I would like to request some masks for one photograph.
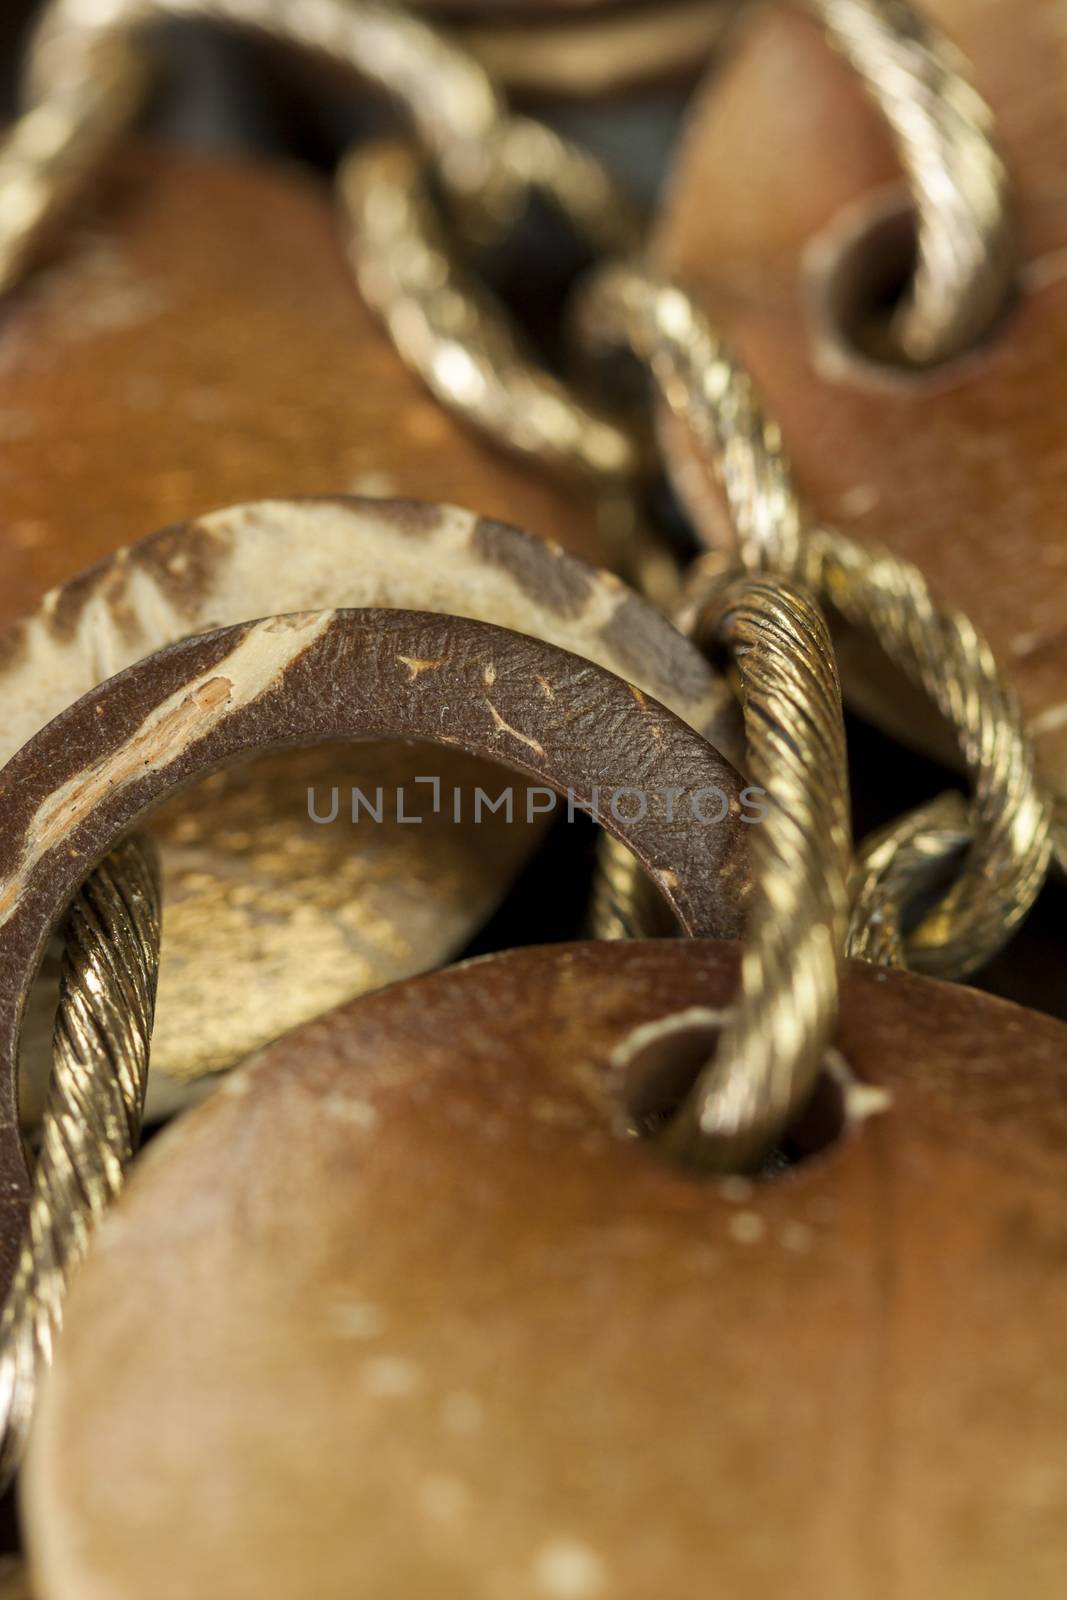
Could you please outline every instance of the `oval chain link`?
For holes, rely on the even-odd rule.
[[[692,634],[701,648],[727,650],[740,680],[750,778],[764,792],[765,818],[751,829],[752,900],[742,955],[740,993],[723,1022],[717,1050],[661,1139],[677,1158],[710,1172],[745,1171],[765,1160],[811,1094],[837,1021],[839,977],[848,923],[848,878],[851,852],[845,731],[834,653],[822,612],[805,591],[788,582],[744,575],[717,588],[694,620]]]
[[[582,318],[585,334],[595,345],[625,343],[648,362],[669,410],[689,432],[715,496],[724,496],[742,568],[801,582],[852,625],[875,639],[893,663],[920,687],[954,730],[973,789],[970,850],[952,887],[908,936],[908,963],[943,977],[964,977],[993,957],[1028,913],[1044,880],[1050,859],[1051,802],[1035,776],[1033,754],[1015,698],[1000,676],[988,644],[964,615],[938,606],[918,569],[878,548],[862,546],[831,530],[809,525],[804,518],[779,430],[764,414],[752,384],[685,291],[634,269],[617,266],[603,270],[588,291]],[[686,480],[677,482],[678,493],[697,519],[706,518],[707,497]],[[700,591],[700,563],[691,579],[696,597]],[[720,560],[714,559],[714,579],[719,580]],[[904,824],[902,847],[913,825]]]
[[[410,145],[377,143],[346,158],[337,181],[346,241],[363,297],[387,328],[400,355],[446,407],[512,453],[596,480],[624,480],[637,474],[641,453],[629,432],[573,394],[531,355],[501,304],[463,268],[452,249],[424,183],[424,163]]]
[[[1008,170],[998,148],[992,112],[967,77],[967,64],[956,49],[903,0],[803,0],[832,43],[855,70],[886,120],[907,178],[916,224],[916,266],[911,286],[892,318],[889,334],[904,362],[923,368],[964,354],[987,334],[1008,303],[1018,263]]]

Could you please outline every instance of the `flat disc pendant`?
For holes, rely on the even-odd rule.
[[[1067,1372],[1067,1027],[970,991],[856,965],[847,974],[839,1049],[854,1074],[845,1135],[779,1181],[700,1183],[622,1132],[617,1048],[632,1028],[686,1007],[723,1007],[737,990],[736,953],[713,943],[560,946],[484,959],[369,997],[282,1040],[164,1135],[141,1163],[73,1289],[63,1341],[37,1420],[22,1502],[42,1600],[184,1600],[197,1592],[241,1600],[462,1600],[692,1600],[693,1595],[882,1597],[890,1568],[903,1594],[1056,1596],[1066,1564]]]
[[[966,54],[965,70],[992,108],[1013,179],[1021,262],[1017,302],[970,356],[924,375],[878,367],[853,353],[834,325],[834,304],[853,276],[867,283],[887,245],[885,223],[904,199],[888,135],[857,78],[810,21],[783,4],[761,11],[695,108],[657,234],[658,263],[688,284],[749,366],[795,462],[800,488],[816,515],[856,536],[879,541],[923,568],[942,601],[962,608],[985,633],[1023,700],[1050,779],[1067,795],[1067,547],[1062,536],[1067,505],[1063,370],[1067,357],[1067,223],[1061,154],[1067,139],[1067,104],[1061,91],[1065,41],[1060,11],[1040,0],[928,0],[923,9]],[[907,741],[918,736],[909,702],[867,661],[862,689],[864,709]],[[677,430],[669,443],[681,472],[692,444]]]

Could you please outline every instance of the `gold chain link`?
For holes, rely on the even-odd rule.
[[[7,1484],[18,1465],[28,1432],[39,1372],[51,1362],[69,1276],[85,1254],[93,1230],[122,1186],[124,1173],[138,1145],[147,1079],[160,943],[159,870],[152,842],[140,836],[123,844],[93,872],[72,906],[65,931],[66,944],[54,1040],[53,1071],[40,1132],[40,1152],[34,1172],[26,1234],[0,1321],[0,1483]]]
[[[1008,173],[997,144],[992,112],[968,80],[961,55],[904,0],[803,0],[833,44],[848,60],[883,113],[907,177],[917,228],[917,262],[911,287],[892,318],[890,336],[904,360],[921,368],[965,353],[986,335],[1009,301],[1017,262]]]
[[[582,323],[590,340],[628,343],[649,364],[669,409],[688,430],[716,496],[725,498],[741,568],[801,582],[851,624],[874,638],[896,666],[921,687],[955,732],[963,765],[971,779],[970,848],[953,885],[907,941],[911,965],[942,976],[964,977],[992,958],[1011,936],[1034,902],[1046,875],[1050,856],[1051,799],[1036,778],[1033,753],[1015,697],[1002,679],[986,641],[962,613],[938,606],[918,568],[876,547],[863,546],[804,519],[779,429],[766,417],[750,381],[685,291],[632,268],[616,266],[603,270],[587,292]],[[680,480],[677,491],[698,521],[705,516],[705,497]],[[697,596],[701,589],[699,563],[692,579]]]
[[[716,1062],[670,1136],[691,1158],[732,1163],[764,1149],[809,1086],[835,1013],[837,964],[844,935],[844,861],[847,845],[836,678],[818,614],[794,583],[807,585],[850,622],[872,634],[954,725],[973,788],[966,857],[956,879],[915,930],[907,929],[907,903],[960,844],[946,807],[906,819],[861,856],[854,941],[945,974],[966,974],[997,950],[1031,906],[1049,862],[1050,801],[1037,784],[1021,718],[984,642],[965,618],[936,605],[917,569],[805,522],[780,436],[748,382],[685,294],[629,268],[602,273],[587,305],[587,327],[630,342],[649,361],[669,407],[691,431],[726,501],[747,590],[734,591],[718,637],[750,653],[737,661],[747,701],[750,763],[775,800],[771,820],[756,832],[758,907],[738,1005]],[[116,53],[110,117],[104,118],[90,88],[100,51],[166,18],[197,18],[257,30],[343,64],[392,96],[405,111],[421,153],[394,146],[355,157],[343,167],[341,189],[362,282],[404,354],[446,403],[519,453],[610,481],[629,479],[643,463],[632,434],[535,367],[499,307],[454,259],[422,185],[427,160],[451,200],[460,234],[483,240],[511,224],[532,188],[548,193],[599,251],[631,250],[634,230],[613,183],[592,158],[506,108],[482,69],[422,23],[379,4],[319,0],[57,0],[45,18],[33,55],[31,82],[48,136],[18,124],[1,159],[35,174],[31,200],[0,211],[7,284],[23,269],[38,232],[97,162],[136,100],[137,65]],[[918,271],[894,327],[906,359],[921,364],[957,353],[985,332],[1005,301],[1013,265],[1007,185],[987,110],[944,45],[898,0],[806,0],[884,108],[910,179],[919,230]],[[796,726],[812,741],[801,749],[785,732]],[[814,757],[830,763],[820,781]]]
[[[753,896],[742,957],[740,994],[724,1021],[716,1053],[662,1137],[665,1146],[681,1159],[708,1171],[745,1171],[765,1159],[809,1097],[836,1024],[840,967],[847,929],[850,850],[847,764],[840,690],[829,632],[818,608],[804,591],[789,583],[744,576],[732,580],[705,601],[692,629],[700,647],[728,649],[741,683],[747,747],[747,769],[754,785],[765,791],[766,817],[751,829]]]
[[[513,453],[597,480],[625,480],[637,474],[641,456],[632,436],[607,415],[577,398],[530,354],[500,303],[464,269],[451,249],[423,181],[423,163],[416,148],[400,143],[379,143],[350,155],[339,172],[338,189],[347,241],[362,294],[387,327],[400,355],[422,378],[441,403]]]

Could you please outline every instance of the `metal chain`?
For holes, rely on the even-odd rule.
[[[356,151],[343,164],[337,181],[347,244],[363,297],[385,323],[400,355],[445,406],[513,453],[597,480],[631,479],[638,470],[641,455],[631,435],[608,416],[578,399],[531,356],[501,305],[456,259],[424,184],[424,163],[412,146],[389,142]]]
[[[124,1173],[138,1145],[148,1070],[160,945],[159,873],[154,844],[141,836],[122,843],[91,875],[72,906],[65,930],[65,951],[54,1039],[53,1073],[40,1132],[40,1151],[34,1172],[25,1239],[0,1320],[0,1484],[8,1484],[18,1465],[27,1437],[39,1372],[52,1361],[69,1276],[83,1257],[96,1224],[122,1187]]]
[[[497,134],[507,117],[503,101],[480,64],[431,27],[391,6],[366,0],[87,0],[51,0],[36,29],[27,64],[28,105],[0,148],[0,292],[13,286],[50,227],[103,162],[140,103],[150,63],[141,40],[159,23],[175,19],[200,20],[259,33],[344,67],[397,104],[434,162],[442,183],[484,235],[507,228],[525,201],[524,180],[498,152]]]
[[[902,968],[908,965],[908,957],[904,915],[907,908],[920,903],[924,897],[936,898],[943,892],[970,843],[966,802],[960,794],[950,790],[867,838],[857,853],[851,880],[852,914],[849,943],[849,954],[876,964]]]
[[[1018,712],[983,642],[964,617],[937,608],[916,569],[804,523],[777,427],[764,414],[749,383],[683,293],[632,271],[618,269],[601,277],[589,313],[646,354],[670,407],[702,444],[709,475],[724,489],[742,565],[750,572],[808,584],[850,621],[869,630],[953,722],[973,785],[970,848],[958,879],[906,940],[909,958],[931,971],[965,973],[994,952],[1026,912],[1046,871],[1050,804],[1038,788]],[[192,17],[253,29],[342,63],[398,101],[453,207],[461,236],[481,239],[509,226],[533,187],[549,193],[598,249],[616,250],[633,236],[611,184],[592,160],[524,119],[512,119],[482,69],[420,22],[379,4],[333,0],[57,0],[46,17],[34,54],[32,83],[54,119],[65,172],[87,174],[105,142],[82,148],[54,107],[86,86],[94,50],[165,18]],[[421,162],[395,152],[345,165],[342,188],[367,290],[403,350],[445,401],[512,448],[613,481],[640,467],[641,451],[623,429],[532,367],[497,307],[449,257],[422,188]],[[899,0],[807,0],[883,106],[909,174],[919,222],[919,267],[911,298],[894,323],[907,359],[921,363],[951,355],[984,332],[1003,303],[1012,264],[1006,182],[985,106],[963,80],[950,54]],[[786,845],[784,823],[769,832],[804,870],[789,907],[800,944],[793,953],[814,976],[806,989],[767,943],[761,971],[747,967],[735,1032],[716,1069],[720,1106],[707,1102],[676,1134],[737,1152],[765,1143],[775,1117],[786,1113],[834,1010],[834,990],[815,954],[820,926],[836,964],[840,907],[817,899],[821,872],[836,872],[837,829],[818,842],[838,800],[818,789],[801,753],[785,748],[782,721],[763,721],[757,709],[769,695],[781,714],[816,729],[829,749],[829,688],[801,647],[816,636],[818,617],[799,593],[782,591],[792,630],[766,584],[728,626],[750,630],[752,659],[738,662],[747,698],[752,769],[775,755],[808,833]],[[928,876],[930,850],[948,852],[947,832],[911,818],[866,858],[859,904],[878,907],[887,950],[905,941],[905,895]],[[757,1022],[747,1007],[763,983],[760,1005],[773,1017],[773,1042],[754,1043],[756,1097],[745,1104],[729,1064]],[[801,653],[788,684],[774,650],[785,639]],[[770,855],[760,862],[763,886],[783,882]],[[24,217],[17,262],[24,265],[33,232]],[[38,202],[34,215],[51,218],[56,208]],[[783,803],[777,771],[770,787]]]
[[[753,783],[766,791],[767,816],[752,829],[751,850],[754,893],[742,956],[740,995],[724,1021],[716,1053],[661,1139],[677,1157],[704,1170],[736,1172],[763,1162],[809,1097],[836,1025],[839,976],[847,929],[850,850],[847,765],[841,698],[832,644],[820,610],[802,590],[789,583],[744,576],[731,581],[704,604],[692,629],[703,648],[726,647],[741,682],[747,744],[747,767]]]
[[[1007,304],[1018,264],[1008,171],[997,145],[992,112],[969,81],[961,54],[904,0],[802,0],[858,75],[885,117],[908,180],[917,226],[917,263],[911,287],[892,319],[890,336],[904,360],[919,367],[944,362],[969,350],[986,335]]]
[[[96,42],[86,53],[86,72],[66,89],[28,107],[0,141],[0,296],[20,283],[42,243],[101,164],[138,109],[147,76],[136,52],[119,38]]]
[[[709,505],[724,497],[741,567],[801,582],[850,623],[874,638],[892,662],[923,690],[953,728],[973,789],[970,849],[952,888],[908,937],[909,962],[921,970],[948,977],[964,977],[986,962],[1005,944],[1031,907],[1044,880],[1050,859],[1051,801],[1036,779],[1033,754],[1015,698],[1000,676],[988,644],[964,615],[937,605],[919,569],[876,547],[861,546],[837,533],[805,523],[779,430],[764,414],[750,381],[684,290],[629,267],[604,269],[588,290],[582,325],[593,342],[624,342],[647,360],[669,409],[694,439],[707,477],[696,490],[691,481],[677,481],[678,492],[694,517],[707,523]],[[698,563],[693,586],[700,591]]]

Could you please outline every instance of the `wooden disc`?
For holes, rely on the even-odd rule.
[[[153,1047],[151,1114],[162,1113],[185,1095],[177,1086],[229,1066],[251,1049],[353,995],[446,961],[495,907],[544,826],[485,812],[475,825],[471,805],[430,815],[418,829],[398,822],[394,806],[374,830],[322,829],[308,817],[307,793],[408,791],[426,767],[423,751],[380,742],[269,756],[218,774],[153,817],[162,844],[167,928]],[[264,502],[217,512],[129,547],[53,593],[32,616],[0,633],[0,764],[55,716],[102,680],[168,644],[211,627],[283,612],[334,607],[393,606],[463,615],[529,633],[595,661],[656,697],[736,758],[737,743],[728,688],[663,618],[615,579],[505,524],[451,508],[412,503],[340,500]],[[50,1068],[57,960],[52,959],[34,994],[24,1044],[22,1111],[30,1120],[38,1113]],[[434,768],[447,792],[493,785],[495,771],[460,751],[440,751]]]
[[[126,156],[91,212],[57,239],[55,257],[0,307],[0,538],[4,549],[0,625],[33,611],[46,591],[129,542],[218,506],[264,496],[358,492],[462,503],[483,514],[517,520],[595,561],[605,557],[592,502],[491,451],[443,411],[407,371],[359,298],[341,249],[328,188],[291,170],[142,149]],[[327,781],[394,789],[413,775],[410,753],[384,746],[265,760],[258,769],[223,774],[159,824],[164,833],[169,928],[150,1103],[153,1115],[175,1103],[173,1081],[223,1067],[267,1039],[349,996],[448,959],[490,914],[528,853],[533,835],[517,829],[435,826],[400,841],[383,828],[371,849],[354,850],[297,820],[304,790]],[[91,604],[81,581],[49,603],[48,641],[0,711],[2,758],[72,699],[133,656],[123,635],[133,597],[117,568],[103,575]],[[294,609],[363,603],[439,608],[426,593],[355,600],[343,570],[331,575],[322,556],[299,569],[301,526],[279,567],[280,528],[256,612],[218,603],[203,546],[224,542],[210,518],[212,533],[183,559],[176,537],[161,544],[145,606],[161,591],[141,654],[198,628]],[[36,991],[27,1043],[24,1109],[37,1114],[49,1066],[56,963],[50,960],[47,984]],[[44,657],[60,645],[71,613],[87,634],[102,626],[106,649],[85,652],[79,685],[55,681]],[[444,775],[469,791],[484,777],[482,766],[457,755]],[[222,980],[222,949],[242,965],[235,988]],[[300,927],[299,962],[293,967],[293,925]],[[456,584],[446,604],[460,611]],[[7,636],[0,658],[18,648]]]
[[[20,1248],[29,1175],[17,1124],[16,1070],[25,999],[47,943],[81,881],[160,802],[224,766],[265,750],[347,741],[395,739],[424,746],[412,790],[398,796],[342,794],[339,784],[321,801],[299,807],[303,822],[336,828],[350,842],[391,818],[401,839],[426,816],[454,816],[460,803],[435,769],[434,746],[500,763],[526,780],[515,789],[506,772],[473,803],[472,827],[480,829],[487,810],[512,828],[548,815],[563,796],[565,817],[581,809],[626,843],[689,935],[737,938],[743,929],[749,887],[747,833],[742,779],[704,737],[636,687],[579,656],[516,632],[446,614],[370,609],[272,617],[186,639],[110,678],[48,724],[0,770],[5,828],[0,847],[0,1265],[0,1296]]]
[[[328,188],[287,168],[143,150],[130,153],[82,226],[63,230],[52,267],[39,270],[4,304],[0,324],[0,501],[6,553],[0,623],[25,613],[51,588],[122,545],[217,506],[279,495],[346,493],[412,497],[457,504],[528,527],[603,565],[591,502],[485,448],[475,435],[446,414],[407,371],[359,298],[342,251]]]
[[[1043,0],[928,0],[923,9],[966,54],[965,70],[988,101],[1012,173],[1021,259],[1018,298],[984,345],[965,359],[922,376],[878,368],[854,354],[835,326],[835,304],[852,277],[869,283],[893,236],[878,231],[904,198],[886,129],[855,75],[799,10],[779,4],[757,13],[734,54],[696,106],[657,234],[658,262],[689,284],[753,372],[794,460],[801,490],[816,515],[858,537],[874,539],[921,565],[941,599],[964,610],[985,632],[1024,702],[1050,778],[1067,794],[1067,550],[1062,533],[1067,504],[1063,369],[1067,356],[1067,197],[1062,178],[1067,102],[1061,91],[1065,42],[1061,10]],[[904,739],[917,738],[910,705],[868,660],[860,697],[866,710]],[[681,472],[692,444],[677,432],[670,444]],[[845,686],[858,687],[850,666]]]
[[[22,1503],[42,1600],[182,1600],[197,1592],[241,1600],[353,1600],[692,1600],[693,1595],[877,1600],[891,1571],[898,1593],[986,1600],[1012,1592],[1053,1600],[1067,1563],[1067,1277],[1067,1028],[967,990],[856,965],[846,979],[839,1048],[859,1081],[852,1103],[883,1109],[779,1181],[700,1183],[620,1131],[616,1048],[634,1026],[692,1006],[721,1008],[736,990],[736,953],[722,945],[662,943],[557,947],[476,961],[369,997],[274,1045],[148,1150],[72,1290],[66,1330],[35,1426]]]

